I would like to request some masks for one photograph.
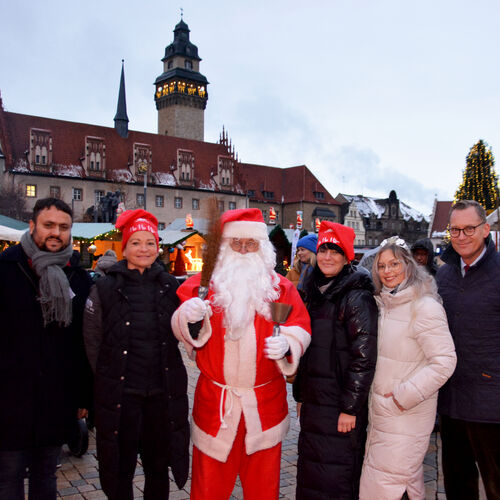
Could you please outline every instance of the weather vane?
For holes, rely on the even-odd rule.
[[[183,19],[183,9],[181,6],[180,10],[181,14],[181,19]]]

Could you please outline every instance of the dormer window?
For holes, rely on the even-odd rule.
[[[180,181],[188,182],[191,183],[194,178],[194,164],[195,160],[194,153],[188,150],[178,150],[177,155],[177,163],[178,177]]]
[[[232,157],[218,156],[218,182],[220,186],[229,187],[233,185],[234,161]]]
[[[274,199],[274,192],[264,190],[263,192],[262,190],[263,197],[267,199]]]
[[[103,178],[105,175],[105,169],[106,147],[103,138],[86,136],[85,159],[84,165],[85,163],[86,172],[89,177],[98,177]]]
[[[48,172],[52,163],[52,138],[51,131],[39,129],[30,129],[30,162],[34,169],[39,171]]]
[[[321,199],[322,201],[325,197],[325,193],[320,191],[314,191],[313,194],[316,199]]]
[[[134,172],[137,180],[142,180],[145,178],[143,176],[151,173],[152,161],[152,155],[151,146],[147,144],[134,143]]]

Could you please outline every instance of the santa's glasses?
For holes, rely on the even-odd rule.
[[[230,246],[234,251],[239,252],[243,250],[249,252],[254,252],[258,250],[259,246],[259,242],[253,239],[241,238],[231,238],[229,242]]]

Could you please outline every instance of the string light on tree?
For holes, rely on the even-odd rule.
[[[474,200],[481,204],[487,211],[495,209],[497,206],[499,194],[498,187],[498,178],[494,168],[495,161],[491,149],[483,140],[480,140],[472,146],[466,159],[466,166],[463,175],[462,181],[455,195],[455,202],[462,199]]]

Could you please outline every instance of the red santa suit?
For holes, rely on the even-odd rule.
[[[289,428],[289,418],[284,375],[291,375],[295,373],[300,358],[310,343],[310,320],[306,309],[295,287],[285,278],[279,276],[279,302],[292,305],[291,313],[281,328],[280,334],[285,336],[288,342],[291,355],[275,361],[267,358],[264,353],[265,338],[272,335],[273,323],[257,313],[254,320],[237,340],[226,339],[223,312],[214,307],[210,319],[206,318],[198,339],[194,340],[182,327],[180,309],[172,317],[173,330],[178,339],[184,343],[188,354],[196,353],[196,360],[200,373],[195,393],[192,423],[192,439],[195,446],[203,453],[220,462],[226,462],[233,446],[243,416],[245,429],[244,444],[247,455],[271,448],[281,443]],[[177,291],[182,302],[199,295],[200,274],[187,280]],[[212,295],[211,289],[207,298],[210,302]],[[278,477],[279,481],[279,458],[278,454]]]

